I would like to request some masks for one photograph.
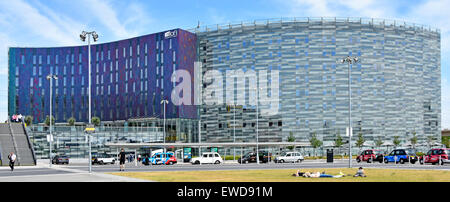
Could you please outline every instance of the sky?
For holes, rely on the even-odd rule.
[[[232,23],[272,18],[305,17],[358,17],[377,18],[403,21],[426,25],[441,30],[441,94],[442,128],[450,128],[450,73],[449,68],[450,62],[448,57],[450,50],[450,0],[332,0],[222,0],[178,0],[164,1],[147,0],[143,1],[133,0],[80,0],[74,1],[0,0],[0,121],[7,119],[7,91],[8,47],[48,47],[86,45],[78,39],[82,30],[90,31],[95,30],[99,35],[99,42],[104,43],[177,28],[187,29],[196,27],[199,23],[202,26],[208,25]]]

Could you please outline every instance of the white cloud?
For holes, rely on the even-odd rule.
[[[109,1],[103,0],[84,0],[83,3],[84,4],[88,6],[86,8],[90,10],[91,14],[94,16],[113,33],[116,37],[123,38],[128,38],[136,35],[137,33],[132,32],[131,34],[120,21],[118,18],[118,14],[116,12],[113,8],[111,3]]]

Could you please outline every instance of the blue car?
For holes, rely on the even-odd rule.
[[[143,158],[142,163],[145,165],[150,165],[148,164],[157,165],[163,164],[168,165],[176,164],[177,163],[177,159],[175,157],[173,153],[165,153],[157,152],[159,153],[155,153],[152,157],[147,157]]]
[[[409,162],[413,164],[418,161],[418,158],[415,153],[414,150],[396,149],[389,154],[385,156],[384,157],[384,162],[387,163],[392,162],[404,164],[405,162]]]

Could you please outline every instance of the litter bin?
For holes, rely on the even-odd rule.
[[[327,149],[327,163],[333,163],[333,149]]]

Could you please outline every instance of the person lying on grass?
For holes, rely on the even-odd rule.
[[[298,171],[292,175],[298,177],[318,178],[338,178],[346,176],[340,171],[339,175],[335,175],[335,176],[327,174],[326,174],[324,170],[322,173],[318,172],[301,172],[300,170],[296,170]]]

